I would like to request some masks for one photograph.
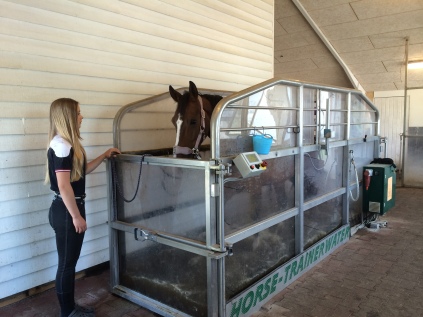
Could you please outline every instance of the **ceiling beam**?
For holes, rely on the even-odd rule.
[[[338,62],[344,70],[346,74],[354,88],[366,93],[365,89],[361,86],[359,82],[346,64],[342,59],[330,42],[305,9],[299,0],[292,0],[292,1],[307,21],[329,50],[334,57]]]

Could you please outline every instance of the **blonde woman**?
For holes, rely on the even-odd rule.
[[[87,228],[84,200],[85,196],[85,176],[97,168],[104,159],[120,153],[119,149],[111,148],[90,162],[87,162],[86,154],[81,142],[80,129],[83,118],[81,114],[79,103],[73,99],[63,98],[55,100],[51,105],[50,114],[49,147],[47,151],[48,162],[46,179],[55,195],[49,211],[49,222],[55,232],[58,257],[58,265],[56,277],[56,291],[61,309],[61,317],[94,317],[94,310],[90,308],[85,308],[75,304],[74,293],[75,268],[79,257],[85,232]]]

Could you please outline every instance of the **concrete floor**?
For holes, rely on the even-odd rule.
[[[269,300],[253,317],[312,317],[336,317],[389,317],[402,316],[406,317],[423,316],[423,189],[397,188],[397,197],[396,206],[380,219],[388,222],[388,227],[377,230],[361,229],[347,242],[284,290]],[[130,317],[143,316],[148,317],[157,315],[122,298],[112,295],[109,291],[109,271],[107,269],[76,280],[76,294],[78,303],[96,306],[96,317]],[[4,307],[0,308],[0,316],[9,317],[59,317],[59,309],[54,288],[44,292]]]

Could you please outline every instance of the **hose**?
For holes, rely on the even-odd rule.
[[[356,198],[353,197],[352,190],[350,190],[350,195],[351,199],[355,202],[358,201],[359,197],[359,185],[357,169],[355,164],[354,159],[352,159],[350,165],[351,163],[354,167],[356,179],[357,193]]]
[[[130,199],[124,197],[123,191],[121,188],[117,175],[116,166],[116,162],[114,158],[112,158],[112,162],[111,167],[112,171],[113,179],[117,188],[117,190],[121,198],[127,203],[129,203],[133,201],[136,197],[138,193],[141,177],[142,171],[142,167],[145,156],[152,156],[149,154],[145,154],[141,156],[139,173],[136,187],[135,192],[132,198]]]

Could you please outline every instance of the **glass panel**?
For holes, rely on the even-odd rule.
[[[168,92],[146,99],[137,101],[127,105],[122,108],[124,113],[115,119],[120,118],[120,120],[114,128],[115,137],[118,139],[120,150],[125,152],[132,151],[144,151],[158,149],[163,149],[172,148],[175,143],[176,137],[176,133],[175,128],[171,122],[173,116],[176,109],[176,104]],[[226,96],[231,92],[215,91],[202,89],[198,92],[202,94],[208,94]],[[181,94],[185,91],[180,90]]]
[[[342,225],[342,195],[335,198],[310,209],[304,212],[304,241],[305,249],[316,243],[318,241],[322,239],[331,232],[338,228]]]
[[[342,176],[343,150],[342,146],[337,148],[333,148],[329,150],[329,155],[326,155],[326,151],[324,150],[307,153],[305,153],[304,164],[304,201],[307,201],[342,187]]]
[[[176,135],[175,128],[171,122],[172,117],[176,108],[175,103],[171,97],[167,95],[156,100],[152,100],[150,104],[141,106],[130,111],[124,114],[120,123],[118,134],[121,144],[120,149],[123,151],[135,151],[156,149],[173,147]]]
[[[207,286],[206,259],[198,255],[149,241],[140,242],[135,240],[133,235],[123,232],[119,232],[119,276],[120,280],[119,284],[139,293],[192,316],[207,316]]]
[[[296,87],[291,87],[280,85],[275,86],[264,90],[249,96],[234,103],[226,107],[222,114],[220,123],[221,129],[220,135],[221,143],[221,156],[229,156],[235,153],[239,153],[239,149],[252,151],[252,140],[251,135],[256,134],[268,134],[272,135],[273,139],[272,149],[292,147],[296,145],[296,135],[293,131],[292,126],[297,126],[297,110],[290,110],[290,108],[296,107]],[[252,108],[248,109],[250,107],[262,107],[263,109]],[[275,126],[275,129],[270,128]],[[244,109],[239,107],[246,107]]]
[[[205,170],[165,166],[148,165],[144,164],[142,168],[141,179],[137,196],[132,203],[125,203],[118,193],[117,198],[118,220],[133,224],[138,224],[148,228],[205,242],[205,226],[206,220],[205,209]],[[117,171],[119,186],[125,198],[129,200],[134,196],[137,187],[140,164],[121,161],[117,161]]]
[[[351,97],[351,111],[373,111],[365,101],[358,95],[352,94]]]
[[[352,227],[359,224],[363,222],[363,216],[362,209],[363,211],[362,194],[362,187],[360,184],[360,192],[357,201],[352,200],[350,196],[349,205],[349,223],[351,227]],[[352,191],[352,194],[355,199],[357,197],[357,193],[355,187]]]
[[[408,130],[408,135],[413,136],[423,136],[423,127],[409,127]]]
[[[319,137],[321,142],[324,142],[324,131],[327,127],[328,116],[327,109],[329,106],[329,127],[328,127],[331,131],[331,141],[339,140],[343,140],[345,136],[346,122],[346,112],[347,108],[346,95],[345,93],[338,93],[321,90],[320,93],[320,111],[317,115],[317,120],[320,124]]]
[[[376,125],[370,123],[376,121],[376,114],[367,104],[364,100],[355,95],[352,95],[351,100],[351,116],[350,123],[351,121],[350,132],[350,138],[365,138],[365,136],[373,136],[377,135]]]
[[[294,174],[295,170],[294,165],[294,156],[266,160],[268,164],[267,169],[258,176],[225,183],[225,207],[225,234],[228,235],[240,229],[256,223],[278,213],[294,207],[295,201]],[[234,165],[232,177],[241,177]]]
[[[303,117],[303,123],[304,127],[303,132],[303,145],[310,145],[316,143],[316,132],[317,126],[316,128],[317,120],[316,115],[317,113],[316,108],[317,110],[316,104],[317,106],[316,99],[317,91],[314,89],[309,89],[305,88],[303,91],[303,110],[304,108]],[[306,127],[310,125],[314,127]]]
[[[350,130],[350,138],[352,139],[356,138],[360,138],[364,139],[367,136],[372,136],[376,135],[375,125],[369,124],[360,124],[356,125],[352,124]],[[358,115],[356,114],[352,114],[352,120]],[[365,113],[368,114],[369,116],[369,113]]]
[[[173,146],[175,142],[175,129],[174,129],[155,131],[156,130],[148,131],[143,131],[142,138],[139,131],[122,131],[121,134],[125,140],[124,143],[125,144],[122,151],[150,151],[150,153],[152,149],[162,149],[169,148],[168,154],[162,156],[171,156],[173,153]]]
[[[407,137],[405,141],[405,149],[404,172],[404,185],[410,186],[423,187],[423,166],[422,162],[423,152],[423,127],[410,127],[407,132],[413,137]]]
[[[375,142],[367,142],[350,146],[350,148],[353,152],[354,157],[355,167],[349,163],[349,169],[350,184],[352,185],[356,184],[356,171],[359,183],[362,183],[363,173],[363,167],[369,164],[374,158],[374,150]],[[361,223],[362,215],[362,185],[360,185],[359,193],[357,194],[357,189],[358,188],[354,187],[349,194],[350,195],[349,210],[350,225],[353,226]],[[351,194],[355,200],[358,196],[358,201],[356,202],[351,199]]]
[[[260,232],[235,244],[233,248],[234,252],[233,255],[225,258],[226,300],[229,300],[242,291],[290,259],[295,255],[295,244],[294,217]]]
[[[357,169],[359,182],[362,180],[363,170],[363,166],[370,164],[373,161],[374,157],[375,142],[367,142],[365,143],[357,144],[350,146],[350,150],[353,150],[354,160]],[[351,183],[355,183],[355,174],[352,166],[350,166],[351,172],[350,177]]]

